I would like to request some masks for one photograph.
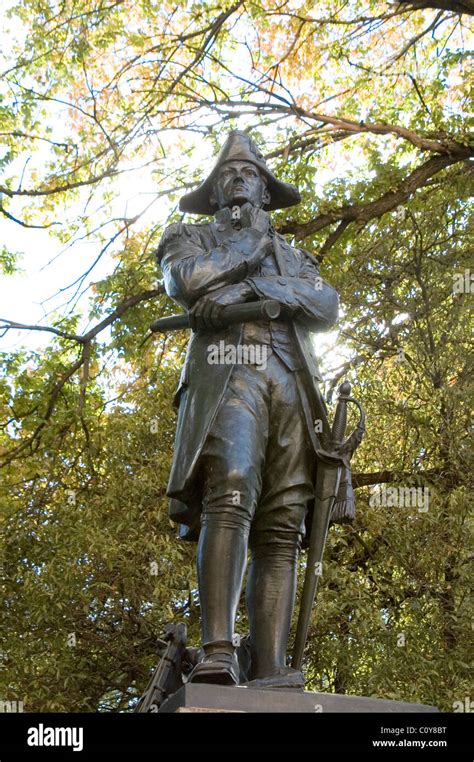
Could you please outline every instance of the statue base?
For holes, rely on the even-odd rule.
[[[439,712],[435,706],[372,698],[292,690],[268,690],[240,687],[228,687],[216,685],[188,683],[166,699],[158,711],[164,713],[202,713],[206,712],[221,713],[318,713],[406,713]]]

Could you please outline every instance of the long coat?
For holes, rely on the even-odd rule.
[[[240,344],[243,328],[241,324],[210,332],[193,332],[174,401],[178,414],[174,454],[167,492],[170,500],[170,518],[181,524],[180,535],[187,539],[198,539],[201,505],[201,485],[196,477],[199,457],[223,396],[233,368],[232,364],[208,364],[208,345],[223,343],[235,346]],[[330,329],[337,317],[338,299],[337,292],[320,278],[318,264],[308,252],[290,246],[282,236],[275,234],[273,239],[275,258],[280,275],[271,277],[248,274],[245,278],[258,297],[276,300],[293,310],[294,316],[290,326],[303,365],[311,400],[311,410],[306,412],[309,432],[316,452],[321,448],[319,435],[315,432],[314,418],[325,419],[325,406],[319,388],[321,378],[311,336],[312,332]],[[177,223],[167,228],[158,248],[157,259],[162,269],[167,294],[183,307],[189,309],[202,296],[218,288],[241,281],[245,275],[245,253],[240,250],[230,227],[219,223],[218,212],[216,221],[202,225]],[[337,520],[345,520],[344,511]]]

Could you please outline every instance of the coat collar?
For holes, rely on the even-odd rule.
[[[231,209],[227,207],[218,210],[214,215],[214,219],[210,226],[215,241],[217,245],[224,245],[233,239],[233,235],[234,231],[231,225]],[[294,258],[294,254],[293,250],[284,237],[275,232],[273,239],[274,243],[274,254],[278,269],[281,275],[293,274],[291,271]]]

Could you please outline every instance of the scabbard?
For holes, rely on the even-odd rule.
[[[326,462],[318,458],[315,499],[311,533],[307,556],[307,564],[301,599],[294,647],[292,659],[292,667],[300,670],[308,632],[312,610],[319,579],[322,573],[322,565],[324,550],[332,509],[339,486],[342,467],[336,462]]]

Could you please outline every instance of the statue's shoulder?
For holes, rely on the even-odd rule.
[[[301,256],[305,258],[310,260],[316,267],[319,267],[319,261],[314,254],[313,254],[305,249],[301,248],[297,249]]]
[[[291,251],[293,255],[297,257],[302,263],[304,263],[309,260],[314,267],[319,270],[319,262],[315,256],[310,252],[298,246],[292,245],[285,237],[280,234],[277,234],[278,237],[283,246],[287,251]]]
[[[186,242],[193,242],[199,245],[202,240],[202,236],[205,235],[209,226],[208,224],[193,224],[178,222],[168,226],[164,231],[158,246],[156,254],[157,261],[160,262],[166,252],[166,249],[170,243],[180,239]]]
[[[309,261],[319,272],[320,264],[316,256],[307,250],[300,247],[295,247],[295,251],[296,250],[302,262],[305,262]]]

